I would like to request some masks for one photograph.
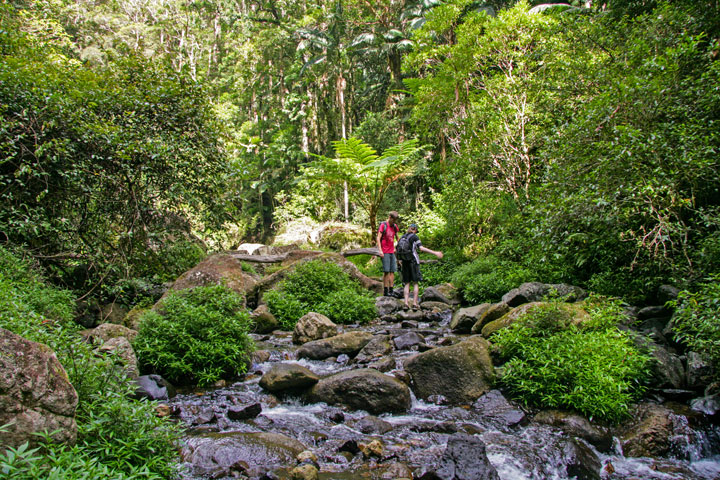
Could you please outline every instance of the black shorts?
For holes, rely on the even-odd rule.
[[[401,263],[401,271],[403,284],[412,283],[417,283],[422,281],[422,277],[419,264],[412,260],[403,260]]]

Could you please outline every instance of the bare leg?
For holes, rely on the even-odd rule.
[[[409,292],[410,284],[408,283],[407,282],[404,286],[404,301],[405,307],[409,308]]]
[[[413,286],[413,292],[414,302],[413,307],[419,307],[418,299],[419,291],[419,285],[418,283],[414,283]]]

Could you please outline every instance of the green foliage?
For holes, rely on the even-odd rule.
[[[336,264],[332,262],[319,260],[313,260],[299,264],[275,289],[265,292],[263,297],[270,309],[286,330],[292,330],[300,317],[311,311],[324,314],[335,323],[366,323],[376,317],[374,297],[369,295]]]
[[[374,255],[356,255],[348,257],[348,260],[358,267],[361,273],[369,277],[381,278],[383,274],[382,265],[380,258]]]
[[[491,255],[479,257],[472,261],[458,267],[452,276],[452,283],[459,288],[465,300],[470,303],[477,304],[484,302],[496,302],[507,292],[525,282],[536,280],[531,271],[517,263]]]
[[[326,316],[334,322],[342,324],[365,323],[376,317],[377,313],[375,305],[375,295],[369,292],[360,292],[354,289],[348,288],[338,290],[330,292],[326,295],[325,300],[318,304],[313,310]]]
[[[297,320],[310,311],[312,310],[307,304],[302,302],[291,293],[283,290],[282,284],[276,289],[269,290],[263,294],[263,299],[268,305],[273,314],[285,330],[292,330],[296,324]]]
[[[246,371],[253,345],[248,335],[251,322],[241,297],[225,286],[217,285],[173,292],[168,295],[156,311],[148,311],[142,317],[139,333],[133,343],[141,368],[158,373],[173,383],[184,384],[195,383],[205,386],[210,385],[222,378],[236,377]]]
[[[346,184],[352,196],[352,200],[368,214],[371,236],[377,231],[377,217],[380,206],[390,186],[399,179],[410,175],[417,164],[419,154],[422,148],[416,139],[407,140],[389,147],[380,155],[368,144],[354,137],[344,140],[332,142],[335,153],[335,158],[317,155],[318,160],[303,170],[305,178],[321,184],[327,182]]]
[[[707,356],[715,366],[715,374],[719,376],[720,357],[720,275],[717,274],[709,278],[707,282],[699,284],[695,291],[682,291],[675,302],[676,310],[672,319],[673,329],[676,335],[676,339],[684,343],[692,350]]]
[[[424,284],[432,286],[452,282],[456,272],[462,264],[462,258],[456,251],[444,251],[444,257],[436,263],[422,264],[421,269]],[[421,253],[421,257],[425,255]]]
[[[510,326],[495,333],[491,339],[503,357],[508,359],[500,381],[509,393],[527,405],[549,408],[573,409],[592,418],[611,421],[617,421],[627,416],[629,406],[643,391],[642,385],[648,374],[649,357],[634,347],[631,335],[616,328],[622,316],[620,303],[592,297],[585,306],[591,318],[578,324],[560,303],[552,302],[532,309]]]
[[[55,351],[78,395],[79,400],[76,415],[78,426],[78,443],[73,447],[51,444],[47,438],[46,445],[37,449],[21,447],[0,452],[0,470],[5,478],[27,480],[39,478],[58,479],[90,479],[94,478],[143,479],[159,480],[171,477],[177,461],[176,442],[179,437],[179,429],[167,420],[157,417],[150,402],[131,400],[133,387],[116,366],[118,360],[111,356],[99,356],[78,333],[80,327],[72,321],[73,302],[70,293],[48,286],[39,274],[16,254],[0,246],[0,326],[30,340],[45,344]]]
[[[0,215],[0,228],[13,244],[28,244],[32,252],[73,288],[86,288],[101,279],[121,278],[135,275],[144,276],[148,254],[162,268],[188,254],[157,247],[174,243],[167,231],[187,231],[187,221],[175,221],[191,215],[209,227],[223,218],[226,204],[216,200],[222,196],[227,164],[217,141],[219,129],[202,86],[164,64],[129,52],[122,58],[109,58],[109,65],[91,67],[72,58],[66,45],[61,47],[46,38],[54,38],[56,22],[45,22],[35,10],[10,8],[0,18],[0,28],[13,36],[13,47],[4,50],[0,70],[0,116],[3,126],[0,132],[0,184],[4,200]],[[85,276],[72,276],[71,269],[81,266]],[[32,30],[36,39],[24,34]]]

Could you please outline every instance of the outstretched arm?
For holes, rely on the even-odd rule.
[[[440,259],[443,258],[443,253],[440,251],[435,251],[427,248],[423,246],[420,246],[419,249],[422,253],[423,252],[429,253],[434,255],[438,258]]]

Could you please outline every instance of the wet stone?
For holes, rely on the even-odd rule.
[[[473,408],[481,413],[485,419],[487,419],[497,426],[504,427],[511,427],[521,423],[525,420],[526,416],[524,412],[519,408],[511,404],[502,394],[499,390],[492,390],[483,395],[473,404]]]
[[[392,430],[392,425],[376,416],[368,415],[353,424],[353,427],[365,434],[383,434]]]
[[[227,417],[231,420],[243,420],[257,417],[262,411],[262,407],[260,403],[256,403],[248,406],[240,407],[232,407],[228,408],[227,413]]]
[[[423,342],[424,338],[420,335],[414,332],[408,332],[408,333],[395,337],[393,341],[396,349],[399,350],[406,350]]]

